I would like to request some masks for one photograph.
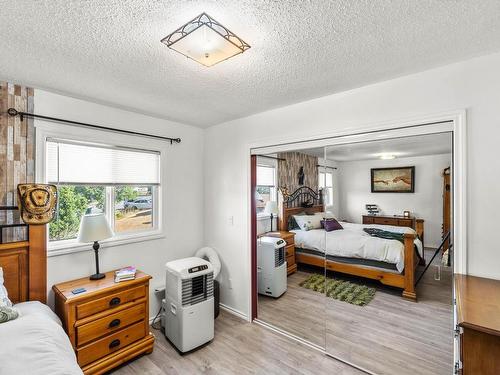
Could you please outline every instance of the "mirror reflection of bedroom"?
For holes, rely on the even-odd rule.
[[[452,264],[452,190],[451,186],[452,136],[450,132],[297,150],[258,156],[256,197],[257,215],[257,253],[258,319],[321,348],[334,357],[376,374],[452,374],[453,355]]]

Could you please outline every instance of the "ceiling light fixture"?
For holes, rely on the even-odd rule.
[[[385,160],[389,160],[394,159],[397,157],[393,154],[382,154],[378,157],[380,157],[380,159]]]
[[[248,44],[225,27],[205,13],[202,13],[161,40],[161,42],[165,44],[170,48],[193,60],[205,66],[209,67],[245,51],[251,47]]]

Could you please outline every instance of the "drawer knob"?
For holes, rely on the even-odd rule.
[[[114,328],[119,326],[121,322],[120,319],[115,319],[111,321],[108,326],[110,328]]]
[[[115,306],[120,304],[121,300],[119,297],[115,297],[111,299],[109,303],[110,306]]]
[[[109,345],[109,349],[112,349],[118,347],[120,344],[120,340],[118,339],[116,339],[112,341],[111,342]]]

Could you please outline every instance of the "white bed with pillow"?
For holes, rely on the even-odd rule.
[[[376,280],[382,284],[402,289],[402,297],[417,302],[417,295],[415,287],[415,278],[417,267],[424,264],[423,249],[423,243],[416,237],[424,235],[423,226],[416,222],[416,231],[410,228],[401,227],[354,224],[336,221],[331,213],[325,211],[322,199],[322,194],[306,186],[302,186],[292,193],[285,196],[279,191],[278,197],[279,215],[279,230],[294,232],[295,260],[297,264],[326,269],[331,272]],[[369,235],[364,229],[370,228]]]
[[[61,322],[49,307],[37,301],[22,302],[12,306],[8,298],[7,292],[3,282],[3,272],[0,266],[0,312],[6,321],[6,312],[17,318],[0,323],[0,374],[31,375],[37,374],[64,375],[83,374],[77,363],[76,358],[68,337],[62,327]]]
[[[297,224],[301,229],[290,230],[295,233],[295,243],[296,247],[314,251],[334,257],[351,258],[370,260],[387,263],[395,265],[398,272],[402,273],[404,269],[404,244],[397,240],[380,238],[371,236],[362,229],[365,228],[376,228],[395,233],[416,233],[412,228],[383,225],[370,225],[339,222],[344,229],[334,230],[328,232],[321,228],[320,222],[323,218],[324,213],[319,212],[314,215],[308,215],[294,216]],[[423,256],[423,244],[417,237],[414,241],[415,246],[420,256]]]

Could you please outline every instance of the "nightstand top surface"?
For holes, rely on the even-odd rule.
[[[152,278],[151,276],[137,269],[135,280],[124,281],[117,283],[114,282],[114,276],[116,269],[105,273],[105,278],[98,280],[90,280],[88,276],[82,278],[56,284],[52,288],[56,294],[57,293],[63,296],[66,301],[71,301],[83,298],[87,298],[91,295],[100,293],[111,290],[118,289],[136,284],[140,284]],[[86,291],[78,294],[73,294],[72,290],[85,287]]]
[[[283,238],[294,236],[295,236],[295,234],[294,232],[284,231],[274,231],[272,232],[268,232],[261,235],[262,236],[276,237]]]

